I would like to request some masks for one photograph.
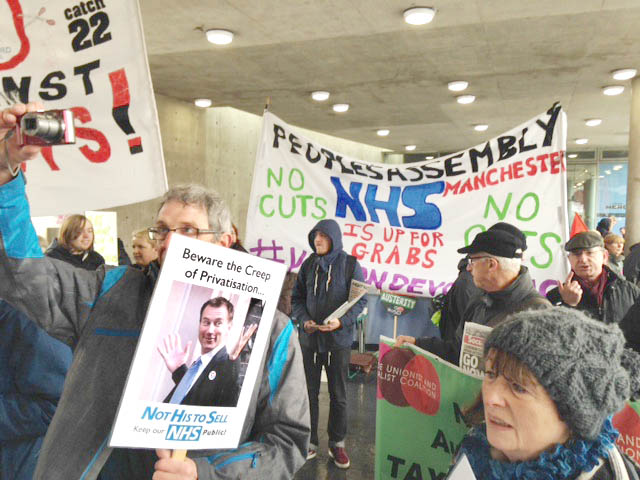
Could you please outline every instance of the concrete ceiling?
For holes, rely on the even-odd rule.
[[[401,152],[406,144],[416,144],[418,152],[450,152],[473,146],[524,122],[559,101],[569,116],[568,150],[581,150],[605,147],[627,148],[631,94],[630,81],[614,81],[609,72],[622,67],[640,68],[640,0],[437,0],[424,4],[438,9],[432,24],[414,27],[403,22],[402,11],[416,3],[384,0],[189,0],[179,4],[172,0],[140,0],[153,85],[157,93],[189,101],[201,97],[211,98],[214,106],[230,106],[260,115],[267,97],[271,97],[273,112],[289,123],[336,136]],[[223,28],[235,32],[234,43],[220,47],[207,42],[202,29]],[[470,85],[465,92],[477,96],[474,104],[459,105],[446,83],[465,79]],[[613,98],[602,95],[601,87],[613,84],[625,85],[624,93]],[[328,90],[332,97],[325,103],[314,102],[309,96],[313,90]],[[332,112],[332,103],[350,103],[351,109],[343,115]],[[586,127],[585,118],[603,118],[600,127]],[[475,132],[471,126],[482,122],[490,125],[486,132]],[[379,127],[392,130],[388,137],[378,137],[375,132]],[[589,145],[575,146],[574,138],[589,137]]]

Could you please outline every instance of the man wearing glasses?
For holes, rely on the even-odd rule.
[[[472,322],[493,327],[499,324],[510,314],[527,309],[544,308],[550,306],[549,302],[537,292],[526,267],[522,265],[523,253],[527,248],[525,235],[516,227],[505,222],[499,222],[484,232],[478,233],[471,244],[458,250],[459,253],[468,254],[467,270],[472,274],[474,285],[480,289],[480,293],[471,299],[466,309],[453,339],[445,340],[433,337],[416,338],[408,336],[399,336],[396,341],[396,347],[406,343],[412,343],[443,358],[451,363],[458,364],[465,322]]]
[[[593,317],[606,323],[616,323],[620,322],[640,295],[640,289],[616,274],[607,267],[608,253],[604,247],[604,240],[598,231],[587,231],[574,235],[565,245],[571,267],[571,271],[564,282],[558,282],[559,286],[547,292],[547,298],[555,305],[563,305],[579,309]]]
[[[291,478],[305,460],[309,438],[309,407],[305,389],[299,387],[305,383],[300,349],[292,323],[283,313],[276,314],[257,394],[250,403],[238,449],[220,451],[193,451],[185,461],[170,459],[168,450],[158,451],[159,461],[152,450],[115,449],[108,447],[108,439],[154,286],[154,279],[137,269],[125,267],[111,268],[101,267],[95,271],[87,271],[43,256],[31,222],[21,162],[36,158],[41,147],[17,145],[15,136],[6,135],[16,126],[16,116],[43,108],[39,102],[26,105],[14,105],[0,112],[0,298],[26,313],[52,335],[74,346],[74,357],[57,410],[40,451],[34,479],[61,480],[77,479],[94,480],[100,475],[101,480],[168,478],[179,480],[230,478]],[[171,189],[165,195],[151,234],[159,240],[159,263],[164,261],[171,231],[225,247],[231,246],[230,210],[217,194],[200,186],[190,185]]]

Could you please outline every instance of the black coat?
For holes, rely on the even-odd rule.
[[[450,340],[455,338],[458,327],[463,320],[464,313],[471,299],[483,292],[474,284],[470,271],[466,271],[467,259],[465,258],[458,264],[459,275],[445,296],[441,314],[441,318],[439,327],[442,340]]]
[[[598,306],[596,298],[589,291],[584,291],[581,299],[576,308],[605,323],[619,323],[625,316],[640,295],[640,288],[618,276],[605,265],[603,269],[607,276],[607,281],[604,292],[602,305]],[[567,305],[563,303],[558,287],[556,287],[547,293],[547,299],[554,305]]]
[[[624,334],[627,342],[627,346],[640,353],[640,297],[638,300],[634,303],[625,316],[620,322],[620,327]]]
[[[626,257],[623,264],[623,272],[626,279],[631,282],[637,285],[640,284],[640,243],[636,243],[630,247],[630,252]]]
[[[238,361],[230,361],[226,348],[222,348],[210,361],[201,373],[181,403],[185,405],[236,407],[240,390],[238,383],[239,366]],[[183,376],[187,371],[186,365],[182,365],[172,373],[172,377],[176,385],[163,402],[168,403]]]
[[[73,266],[93,271],[105,263],[104,258],[97,252],[93,250],[88,251],[82,254],[74,255],[67,249],[56,242],[53,242],[46,251],[45,254],[49,257],[67,262]]]
[[[494,327],[502,322],[511,314],[525,310],[549,307],[549,302],[539,294],[535,287],[526,267],[521,267],[520,273],[514,282],[506,288],[497,292],[484,292],[483,290],[470,301],[463,315],[463,321],[459,324],[455,334],[455,338],[448,340],[444,340],[433,337],[425,337],[416,339],[416,345],[425,350],[429,351],[454,364],[458,365],[465,323],[471,322]]]

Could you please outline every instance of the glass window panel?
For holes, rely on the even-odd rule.
[[[626,219],[626,204],[628,163],[626,158],[614,161],[606,160],[598,164],[598,192],[597,215],[598,222],[602,218],[610,216],[614,216],[617,221],[612,230],[615,233],[620,234],[620,229],[625,227]]]

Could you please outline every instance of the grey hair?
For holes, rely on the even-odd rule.
[[[511,258],[496,256],[491,257],[495,258],[500,266],[501,269],[507,271],[517,273],[519,272],[522,264],[522,258]]]
[[[163,195],[159,211],[168,201],[177,201],[187,205],[195,205],[201,207],[206,211],[209,225],[209,229],[214,230],[219,233],[213,235],[216,241],[220,240],[221,233],[231,233],[232,229],[231,213],[226,203],[216,191],[197,184],[183,184],[171,188]]]

